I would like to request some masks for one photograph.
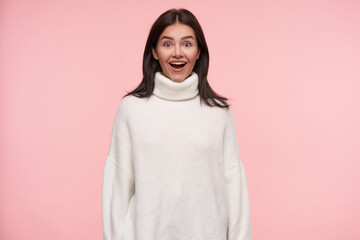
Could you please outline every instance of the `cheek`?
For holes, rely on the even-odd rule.
[[[160,61],[162,60],[159,61],[161,68],[165,69],[163,68],[167,68],[167,62],[165,61]]]
[[[159,47],[158,50],[158,54],[159,58],[166,59],[168,59],[171,54],[171,50],[170,49],[162,48],[164,47]]]
[[[195,62],[197,59],[197,52],[198,54],[197,50],[192,50],[188,52],[187,55],[187,56],[190,61]]]
[[[197,58],[197,54],[195,53],[191,55],[191,60],[192,62],[196,62]]]
[[[158,56],[160,64],[165,63],[166,63],[167,59],[168,59],[167,54],[163,51],[159,51],[158,54]]]

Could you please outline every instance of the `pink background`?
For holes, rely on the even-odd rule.
[[[196,15],[204,30],[211,56],[209,78],[210,83],[217,92],[229,98],[234,110],[239,144],[247,176],[252,212],[253,239],[295,240],[342,239],[360,239],[360,186],[360,64],[360,5],[358,1],[188,1],[140,1],[38,0],[2,0],[0,16],[0,80],[0,142],[0,239],[9,240],[36,239],[68,240],[77,239],[102,239],[101,216],[101,189],[103,168],[109,147],[114,114],[121,97],[140,83],[142,56],[148,31],[155,20],[162,12],[173,7],[186,7]]]

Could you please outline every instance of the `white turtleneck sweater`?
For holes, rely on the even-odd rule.
[[[198,94],[198,75],[194,72],[182,82],[175,82],[158,72],[155,75],[155,85],[153,94],[149,99],[127,96],[121,100],[115,116],[109,152],[105,163],[103,175],[102,208],[103,232],[104,240],[251,240],[251,224],[249,199],[246,178],[238,147],[233,114],[231,108],[227,109],[200,104],[200,98]]]

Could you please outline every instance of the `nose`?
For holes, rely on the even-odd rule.
[[[182,52],[181,46],[177,45],[175,45],[173,53],[173,57],[179,58],[180,57],[181,57],[183,53]]]

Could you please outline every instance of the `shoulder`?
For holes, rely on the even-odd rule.
[[[230,105],[227,107],[222,107],[224,108],[216,106],[210,107],[211,108],[215,110],[213,111],[215,111],[222,116],[223,120],[226,120],[230,118],[228,117],[233,117],[233,113],[232,106]],[[218,99],[214,99],[214,101],[221,105],[223,104]]]
[[[123,97],[120,101],[117,108],[117,112],[120,114],[124,115],[128,115],[133,112],[137,112],[136,111],[139,107],[140,106],[144,104],[147,100],[146,98],[140,98],[132,95],[128,95],[128,96]]]
[[[231,106],[227,107],[209,106],[203,103],[202,107],[202,111],[207,119],[211,119],[211,121],[216,122],[216,125],[220,127],[224,127],[229,124],[229,121],[231,121],[233,117],[233,110]]]
[[[224,124],[225,124],[225,126],[233,123],[235,120],[234,118],[233,107],[229,105],[227,108],[215,107],[211,107],[218,117],[219,117],[218,120]]]
[[[132,95],[128,95],[128,96],[123,97],[120,101],[118,106],[121,110],[126,111],[134,107],[140,103],[141,99]]]
[[[216,111],[222,112],[222,114],[227,115],[231,113],[232,112],[232,108],[230,104],[228,102],[228,107],[222,107],[214,106],[210,108],[214,108],[218,110]],[[224,106],[224,103],[222,102],[218,99],[214,98],[213,101],[220,105]]]

